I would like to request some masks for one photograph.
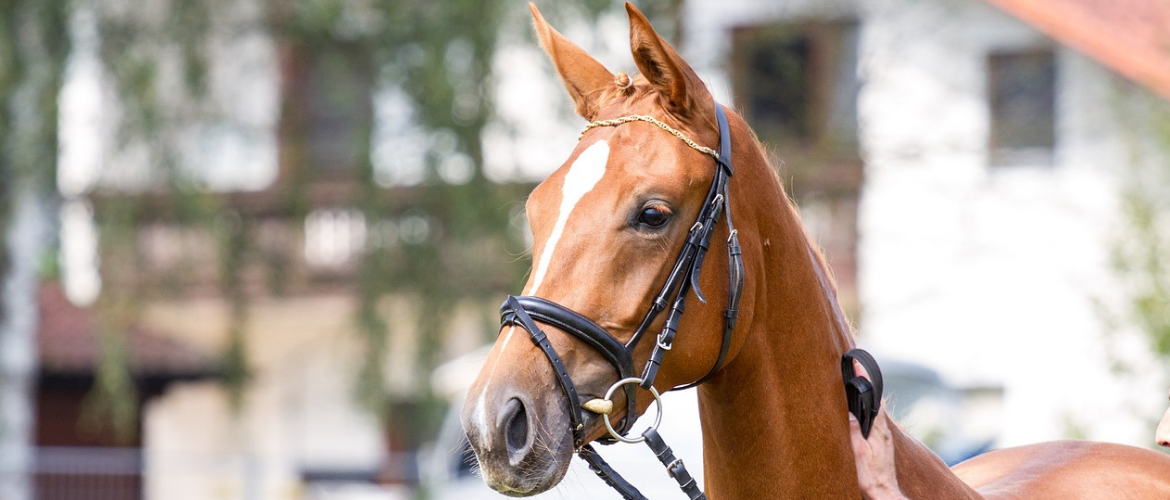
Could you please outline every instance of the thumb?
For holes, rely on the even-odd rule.
[[[858,376],[862,377],[870,381],[870,377],[865,367],[861,362],[854,358],[853,365],[854,373]]]

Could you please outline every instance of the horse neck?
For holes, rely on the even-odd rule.
[[[941,459],[924,445],[891,423],[892,440],[895,452],[896,471],[900,488],[907,498],[937,498],[979,500],[982,496],[955,476]]]
[[[753,313],[745,332],[746,338],[736,357],[699,389],[703,433],[706,488],[712,499],[745,498],[860,498],[851,446],[840,364],[841,355],[854,344],[850,328],[838,304],[829,274],[819,252],[807,237],[797,213],[757,147],[735,156],[737,171],[731,188],[741,239],[752,233],[759,239],[744,243],[745,264],[753,293],[744,297],[752,302]],[[960,498],[972,491],[960,482],[933,453],[894,427],[899,479],[909,490],[931,493],[941,491],[965,494],[939,497]],[[747,207],[755,207],[754,213],[744,213]]]
[[[713,499],[738,498],[773,498],[778,493],[796,498],[860,498],[855,480],[842,480],[853,467],[839,365],[840,355],[853,343],[821,259],[808,240],[793,206],[789,203],[780,183],[754,142],[740,141],[733,160],[736,167],[729,194],[744,252],[746,288],[742,310],[747,313],[736,334],[746,336],[736,356],[714,377],[699,388],[704,444],[705,486]],[[750,137],[739,119],[732,120],[734,138]]]

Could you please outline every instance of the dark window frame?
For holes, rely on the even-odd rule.
[[[856,73],[857,41],[860,24],[855,18],[837,19],[795,19],[738,27],[732,29],[732,48],[730,62],[732,88],[739,108],[763,141],[777,146],[792,154],[837,158],[858,158],[859,154],[856,98],[859,84]],[[782,53],[770,68],[767,59],[778,51]],[[798,67],[801,75],[777,74]],[[779,95],[804,100],[799,102],[778,99]],[[770,88],[764,86],[770,77],[776,80]],[[842,68],[851,74],[842,79]]]
[[[1030,47],[1021,49],[998,50],[988,53],[986,60],[987,87],[986,91],[989,124],[987,145],[991,167],[1036,166],[1049,167],[1053,165],[1056,147],[1058,142],[1060,66],[1057,51],[1052,47]]]
[[[731,30],[731,46],[728,59],[730,80],[736,107],[757,134],[772,165],[780,171],[787,194],[807,208],[814,207],[824,210],[826,223],[814,237],[820,242],[837,278],[837,292],[843,308],[853,317],[858,310],[857,293],[857,226],[860,192],[864,177],[864,165],[861,159],[857,100],[861,85],[858,67],[861,23],[855,18],[843,16],[828,18],[800,18],[780,19],[736,27]],[[802,133],[785,133],[785,122],[758,112],[753,101],[757,96],[776,102],[786,84],[803,84],[804,90],[794,93],[804,98],[806,126]],[[789,79],[769,77],[786,64],[769,65],[768,56],[798,46],[801,39],[806,46],[796,51],[801,70],[800,78]],[[753,62],[763,63],[763,67],[752,67]],[[777,102],[780,109],[791,103]]]
[[[283,181],[305,176],[318,180],[349,181],[356,179],[369,159],[358,157],[363,147],[362,141],[369,142],[374,120],[373,97],[375,86],[374,71],[361,47],[345,42],[329,41],[326,45],[312,49],[291,44],[287,49],[283,71],[284,84],[281,133],[282,148],[281,175]]]

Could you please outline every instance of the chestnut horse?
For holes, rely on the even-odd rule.
[[[666,279],[702,206],[718,166],[692,144],[711,146],[721,143],[713,97],[696,74],[633,6],[627,3],[632,53],[642,77],[617,76],[550,27],[532,5],[536,31],[581,116],[592,122],[639,115],[654,117],[667,127],[641,120],[613,121],[588,129],[563,166],[533,191],[526,206],[534,237],[533,268],[523,292],[577,311],[624,343],[633,335]],[[794,207],[748,126],[737,114],[728,112],[734,169],[726,202],[734,213],[745,269],[739,317],[721,368],[698,388],[707,494],[714,499],[802,498],[859,499],[840,365],[842,354],[854,346],[851,329],[838,305],[830,273],[818,249],[809,241]],[[892,429],[899,486],[909,498],[1057,498],[1170,498],[1170,457],[1148,450],[1102,443],[1056,442],[990,452],[951,469],[924,446],[896,427]],[[508,495],[525,496],[543,492],[561,481],[575,449],[572,411],[548,357],[514,324],[506,324],[468,396],[461,420],[488,486]],[[698,282],[709,301],[692,300],[653,385],[663,391],[701,379],[715,366],[724,340],[724,302],[729,292],[727,251],[728,225],[719,223]],[[544,320],[541,325],[583,401],[601,397],[618,378],[617,370],[587,343]],[[607,434],[598,415],[582,421],[586,443]],[[632,352],[635,365],[646,364],[655,342],[640,342]],[[638,413],[647,409],[652,399],[640,388],[635,399]],[[620,391],[612,418],[619,419],[627,412]],[[653,321],[656,332],[664,318]]]

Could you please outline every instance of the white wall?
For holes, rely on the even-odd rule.
[[[1149,446],[1154,428],[1139,416],[1143,411],[1155,419],[1166,402],[1162,375],[1140,343],[1125,337],[1131,362],[1151,375],[1137,380],[1117,378],[1109,369],[1106,338],[1110,331],[1101,319],[1100,304],[1117,304],[1121,293],[1109,267],[1110,247],[1117,237],[1119,192],[1135,140],[1121,129],[1116,109],[1146,99],[1108,70],[981,0],[741,1],[688,1],[685,56],[727,101],[730,30],[738,26],[811,18],[853,18],[861,22],[859,120],[866,179],[860,208],[859,277],[861,343],[883,356],[931,366],[957,385],[1005,387],[999,446],[1062,438],[1075,426],[1092,438]],[[1052,165],[990,166],[986,58],[992,50],[1053,47],[1057,55],[1057,141]]]
[[[862,37],[862,73],[865,83],[858,103],[867,179],[861,204],[860,289],[864,342],[877,350],[931,366],[960,384],[1003,384],[1005,396],[1000,446],[1063,438],[1074,425],[1093,438],[1148,446],[1154,429],[1128,411],[1126,402],[1146,394],[1146,412],[1165,403],[1158,375],[1128,385],[1109,372],[1105,328],[1097,304],[1116,300],[1119,292],[1109,269],[1109,248],[1118,220],[1119,182],[1129,156],[1111,110],[1116,99],[1127,99],[1110,72],[1079,54],[1052,41],[1021,22],[978,0],[938,0],[913,2],[880,1],[868,3]],[[991,50],[1058,46],[1057,141],[1053,166],[992,167],[987,150],[989,123],[985,60]]]
[[[216,498],[263,499],[300,498],[301,474],[307,470],[357,472],[377,470],[385,457],[385,443],[378,419],[361,409],[353,397],[359,356],[352,324],[354,301],[350,298],[339,295],[256,300],[250,312],[251,327],[246,338],[252,373],[240,410],[231,409],[225,388],[213,382],[177,383],[147,408],[144,417],[144,449],[147,459],[147,498],[175,500]],[[228,305],[215,299],[192,299],[170,304],[153,304],[146,312],[147,323],[193,344],[209,347],[222,343],[227,329]]]

